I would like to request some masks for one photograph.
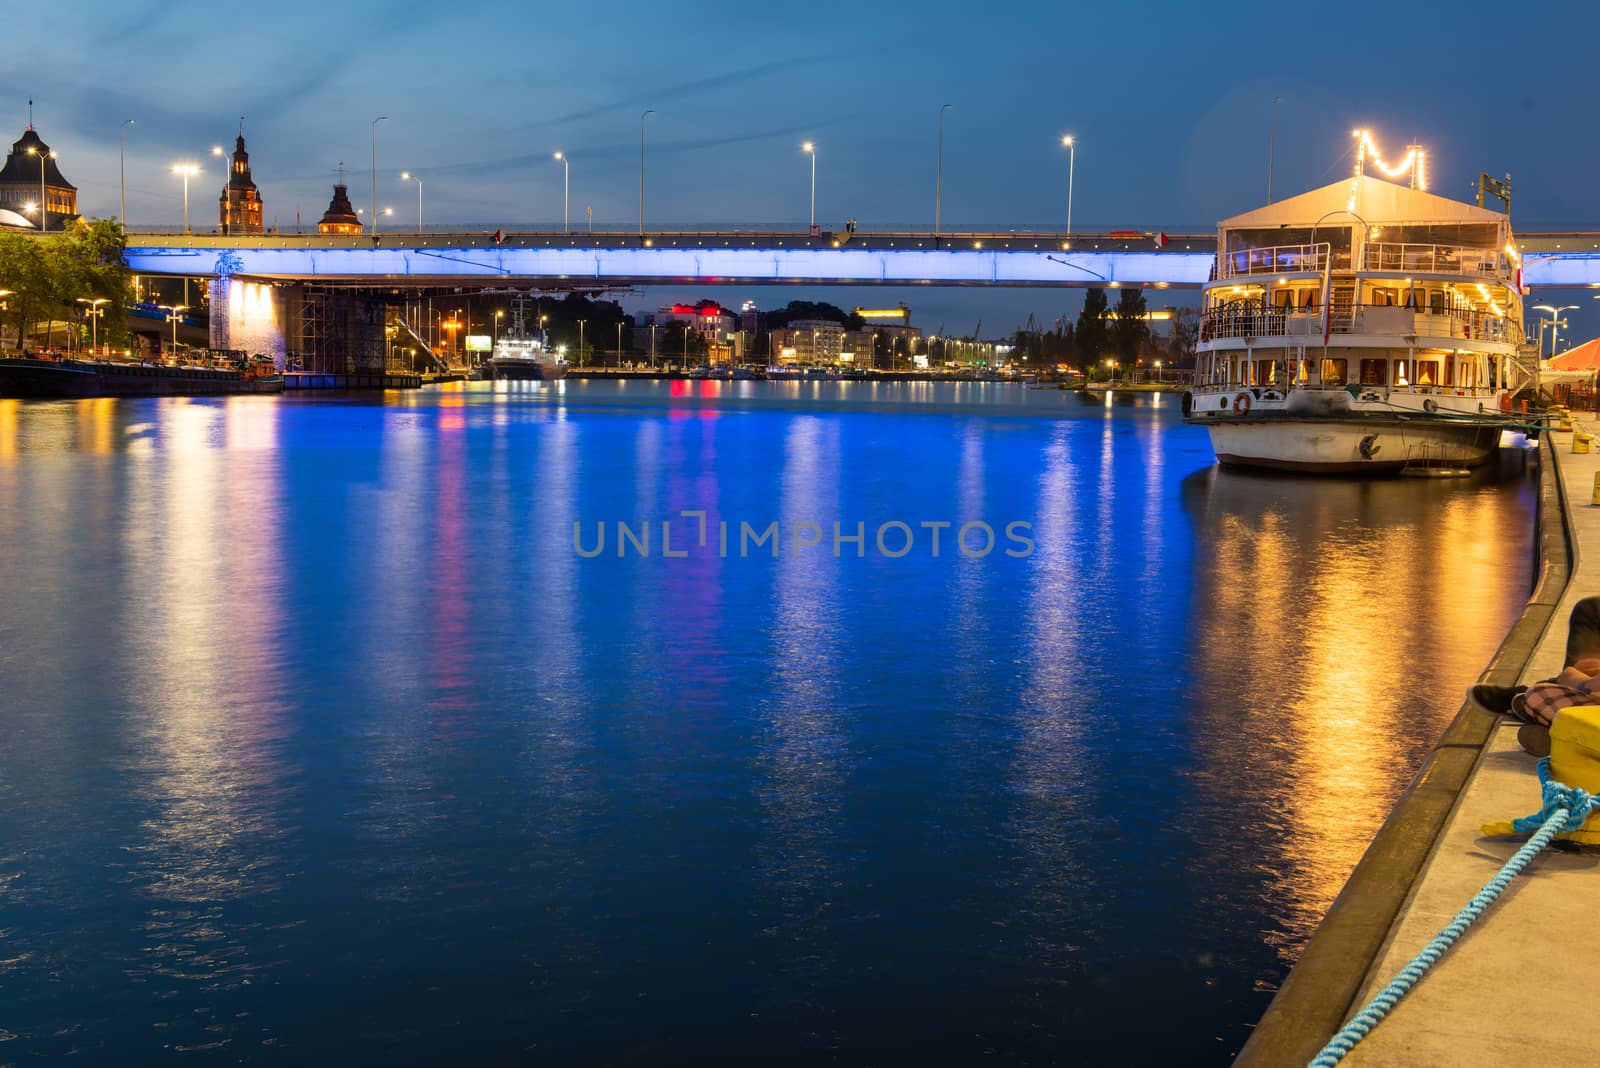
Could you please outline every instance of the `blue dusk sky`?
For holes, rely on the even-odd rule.
[[[130,226],[178,224],[183,191],[171,165],[193,160],[204,172],[190,184],[191,219],[212,226],[224,171],[209,148],[231,145],[241,115],[269,226],[313,225],[325,207],[341,160],[355,205],[371,203],[369,124],[378,115],[376,202],[395,211],[394,227],[415,225],[416,187],[398,177],[406,169],[423,177],[428,226],[560,226],[563,150],[571,160],[571,225],[637,227],[640,112],[647,107],[647,226],[805,225],[811,170],[800,143],[817,142],[817,221],[830,228],[853,216],[863,229],[932,225],[938,108],[946,101],[942,214],[945,228],[1063,228],[1069,163],[1060,136],[1076,136],[1073,229],[1210,230],[1217,219],[1264,203],[1273,97],[1279,96],[1274,194],[1282,198],[1349,173],[1352,127],[1368,126],[1387,155],[1414,140],[1428,147],[1432,190],[1469,200],[1478,171],[1513,175],[1517,229],[1600,225],[1592,175],[1600,164],[1593,128],[1592,48],[1600,33],[1600,4],[1382,5],[1003,2],[646,4],[338,2],[247,5],[84,0],[69,7],[14,3],[6,14],[9,63],[0,74],[0,131],[13,141],[33,114],[89,215],[118,212],[118,124],[129,117],[126,188]],[[905,299],[925,328],[1008,330],[1031,311],[1044,320],[1077,309],[1077,291],[826,291],[839,304]],[[818,293],[757,288],[711,292],[726,303],[752,297],[765,307]],[[654,289],[621,298],[630,309],[694,294]],[[1600,314],[1585,306],[1572,325],[1585,337],[1600,331]]]

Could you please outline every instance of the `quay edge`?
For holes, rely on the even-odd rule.
[[[1419,772],[1386,819],[1235,1060],[1235,1068],[1261,1068],[1307,1064],[1360,1007],[1359,1000],[1372,969],[1382,957],[1387,940],[1500,718],[1464,703]],[[1540,479],[1533,587],[1525,606],[1488,665],[1483,680],[1500,686],[1517,683],[1556,612],[1571,578],[1575,556],[1569,507],[1553,443],[1547,434],[1540,445]]]

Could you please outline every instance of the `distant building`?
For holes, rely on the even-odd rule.
[[[252,178],[241,121],[228,181],[219,197],[220,226],[222,234],[263,234],[263,208],[257,187]]]
[[[779,362],[830,365],[837,363],[844,349],[845,328],[842,324],[827,320],[797,320],[791,322],[784,328],[772,332],[772,348]]]
[[[739,318],[739,328],[747,334],[753,335],[759,334],[762,328],[762,314],[754,301],[746,300],[741,307]]]
[[[660,307],[654,317],[654,323],[659,326],[675,323],[685,323],[708,342],[726,340],[728,334],[738,330],[739,324],[737,317],[713,301],[701,301],[694,305],[676,304]]]
[[[66,222],[78,217],[76,206],[76,188],[63,177],[47,145],[43,142],[30,122],[19,140],[14,143],[0,173],[0,210],[20,216],[37,228],[40,220],[41,163],[43,167],[44,210],[49,230],[60,230]]]
[[[328,209],[318,224],[318,234],[358,235],[363,232],[363,227],[348,197],[347,186],[341,182],[334,186],[334,193]]]

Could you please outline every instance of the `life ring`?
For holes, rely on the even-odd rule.
[[[1252,400],[1249,391],[1241,391],[1235,396],[1232,407],[1234,414],[1240,416],[1247,415],[1251,408]]]

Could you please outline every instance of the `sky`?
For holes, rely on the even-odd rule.
[[[7,6],[8,55],[34,58],[0,68],[0,136],[13,141],[28,123],[28,104],[88,215],[118,213],[118,127],[127,117],[126,186],[129,227],[180,224],[184,190],[170,167],[181,160],[203,168],[190,185],[191,223],[213,225],[225,168],[210,146],[231,147],[241,117],[268,226],[315,225],[342,161],[354,204],[373,202],[371,122],[378,115],[375,199],[396,226],[415,226],[417,189],[400,172],[421,175],[428,227],[560,227],[564,152],[571,161],[571,225],[638,228],[640,114],[646,107],[646,226],[804,226],[812,166],[800,143],[815,141],[817,220],[827,229],[854,217],[864,229],[933,225],[939,110],[945,102],[941,221],[946,229],[1064,228],[1069,160],[1060,137],[1073,134],[1073,230],[1212,231],[1217,219],[1264,204],[1275,110],[1274,196],[1281,199],[1349,173],[1352,128],[1369,127],[1387,154],[1414,140],[1428,147],[1432,190],[1467,201],[1480,170],[1514,177],[1513,225],[1519,230],[1600,226],[1591,77],[1600,3],[1385,5],[1006,2],[700,3],[389,2],[193,4],[168,0],[75,0],[69,10],[35,3]],[[802,297],[847,305],[907,301],[918,325],[994,336],[1027,318],[1075,314],[1082,292],[1043,290],[650,290],[621,297],[631,310],[698,295],[771,306]],[[1600,304],[1586,293],[1535,295],[1576,304],[1569,336],[1600,334]]]

